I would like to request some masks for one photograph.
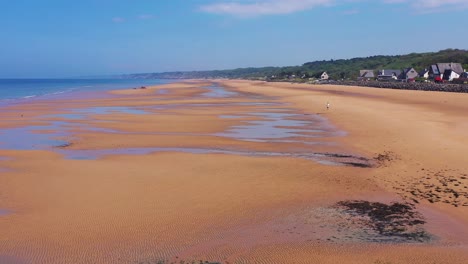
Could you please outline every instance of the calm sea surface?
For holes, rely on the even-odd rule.
[[[19,101],[30,100],[40,98],[46,98],[61,95],[70,94],[74,92],[95,91],[102,91],[138,87],[168,83],[171,81],[165,80],[147,80],[141,79],[137,80],[133,79],[0,79],[0,104],[5,103]]]

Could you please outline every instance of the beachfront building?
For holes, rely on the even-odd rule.
[[[380,70],[378,74],[378,80],[383,81],[388,81],[397,80],[399,75],[401,75],[401,71],[399,70],[390,70],[382,69],[384,70]]]
[[[419,76],[418,72],[413,68],[405,68],[401,74],[400,73],[399,79],[409,81],[409,80],[413,80]]]
[[[429,78],[429,70],[427,69],[423,69],[425,70],[420,71],[418,75],[419,75],[419,77],[427,79]]]
[[[436,63],[438,64],[431,65],[429,68],[429,78],[432,79],[437,80],[435,79],[444,80],[450,80],[450,77],[458,75],[459,77],[464,71],[462,65],[459,63]]]
[[[461,78],[460,77],[461,74],[459,74],[453,70],[450,69],[445,71],[443,76],[443,80],[452,81],[453,81],[453,79]]]
[[[375,78],[375,75],[373,70],[360,70],[360,74],[359,75],[358,80],[363,81],[367,81],[371,80]]]
[[[328,72],[324,72],[320,75],[320,79],[323,80],[328,80],[329,79],[329,75],[326,73]]]

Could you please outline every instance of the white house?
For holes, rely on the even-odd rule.
[[[436,63],[438,64],[431,65],[429,68],[429,77],[432,79],[436,79],[438,78],[446,80],[450,80],[451,75],[452,76],[456,76],[456,73],[458,76],[464,72],[462,65],[459,63]],[[446,70],[452,71],[450,72],[446,72],[448,71]],[[453,74],[451,72],[454,72],[455,74]]]
[[[401,71],[399,70],[386,70],[384,69],[379,71],[378,78],[380,80],[397,80],[399,75],[401,75]]]
[[[419,77],[427,79],[429,78],[429,70],[427,69],[425,69],[419,72]]]
[[[460,74],[459,74],[453,70],[449,69],[447,70],[445,70],[443,77],[444,80],[453,81],[453,79],[455,79],[460,78]]]
[[[329,74],[328,76],[327,72],[323,72],[320,77],[321,80],[328,80],[329,78]]]

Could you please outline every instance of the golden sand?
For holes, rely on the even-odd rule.
[[[142,155],[121,154],[101,157],[96,160],[68,160],[54,150],[0,150],[0,201],[0,208],[12,213],[0,215],[0,263],[188,263],[206,261],[225,263],[468,263],[468,206],[466,197],[438,191],[450,188],[460,194],[467,193],[468,113],[468,95],[451,93],[404,91],[338,86],[324,86],[238,81],[215,81],[243,96],[227,98],[202,98],[207,81],[190,81],[135,90],[115,91],[111,97],[99,99],[70,99],[50,102],[39,101],[26,105],[15,105],[0,113],[1,128],[46,124],[68,118],[53,114],[69,113],[71,108],[83,108],[99,106],[126,106],[138,109],[153,109],[142,115],[119,112],[108,114],[92,114],[85,119],[69,121],[78,124],[86,124],[106,130],[90,131],[78,126],[70,128],[72,145],[65,147],[71,151],[152,147],[183,148],[216,148],[257,151],[273,151],[298,147],[297,143],[251,142],[215,135],[256,117],[248,116],[235,119],[223,118],[219,115],[234,115],[261,112],[268,108],[291,109],[307,118],[317,115],[327,118],[336,128],[347,132],[346,136],[319,138],[320,142],[336,142],[335,146],[321,145],[313,147],[313,151],[325,152],[338,150],[371,158],[381,156],[373,168],[359,168],[347,166],[329,166],[296,157],[253,156],[216,153],[201,154],[166,151]],[[337,201],[359,199],[384,202],[417,200],[416,208],[427,219],[426,230],[436,238],[429,243],[387,244],[349,239],[336,232],[334,223],[347,220],[335,219],[336,212],[331,209]],[[246,102],[257,103],[266,101],[286,104],[269,106],[237,104]],[[440,198],[426,197],[416,189],[435,192]],[[163,94],[157,93],[162,89],[170,91]],[[326,102],[330,102],[331,108],[326,110]],[[46,129],[35,133],[51,133]]]

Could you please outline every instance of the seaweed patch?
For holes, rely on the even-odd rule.
[[[414,206],[410,204],[397,202],[390,204],[375,202],[364,201],[341,201],[335,205],[345,211],[342,211],[350,216],[350,221],[357,224],[365,229],[372,230],[377,236],[373,239],[382,242],[426,242],[431,240],[431,236],[424,230],[423,226],[426,222],[421,214],[415,210]]]

